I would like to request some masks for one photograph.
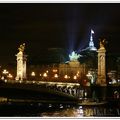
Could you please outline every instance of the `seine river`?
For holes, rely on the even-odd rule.
[[[105,105],[87,106],[76,105],[68,104],[60,104],[42,103],[26,103],[20,102],[22,103],[16,103],[9,102],[5,103],[0,103],[0,117],[89,117],[93,116],[100,117],[119,117],[120,115],[120,106],[114,106],[110,107],[110,105]]]

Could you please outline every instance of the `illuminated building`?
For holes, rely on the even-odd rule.
[[[93,51],[97,51],[96,47],[94,45],[93,38],[92,34],[94,34],[94,32],[91,28],[91,32],[89,44],[89,49]]]
[[[87,48],[80,50],[83,51],[87,51],[85,50],[93,51],[97,51],[97,49],[94,45],[93,36],[92,34],[94,34],[94,32],[91,28],[90,38],[89,42],[89,46]]]
[[[94,44],[93,37],[94,32],[91,28],[90,37],[90,39],[87,47],[82,49],[80,52],[80,54],[83,56],[80,58],[80,62],[85,64],[86,66],[87,71],[91,69],[92,68],[93,69],[97,69],[97,49]]]
[[[71,54],[70,56],[69,54],[70,61],[67,61],[69,62],[59,64],[59,74],[62,76],[66,75],[73,76],[77,76],[77,78],[81,78],[84,73],[85,75],[85,64],[80,64],[80,61],[79,63],[78,59],[81,55],[78,54],[73,51]]]

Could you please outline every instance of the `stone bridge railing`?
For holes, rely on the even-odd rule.
[[[56,82],[52,82],[38,81],[31,81],[25,80],[27,81],[22,81],[8,80],[4,80],[4,82],[9,83],[14,83],[12,84],[16,83],[23,84],[28,84],[26,85],[30,84],[40,86],[44,86],[45,88],[61,92],[74,96],[78,98],[83,98],[84,96],[84,90],[79,88],[81,88],[81,87],[79,83],[70,83]]]

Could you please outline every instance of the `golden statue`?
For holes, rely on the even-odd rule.
[[[100,38],[100,48],[104,48],[105,50],[105,39],[101,40]]]
[[[18,47],[19,52],[22,51],[20,52],[24,52],[25,47],[25,43],[21,44],[19,48]]]

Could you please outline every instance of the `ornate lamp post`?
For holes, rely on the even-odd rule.
[[[2,78],[5,79],[7,79],[7,76],[9,72],[5,69],[4,69],[2,73],[3,74]]]
[[[34,80],[36,75],[34,71],[32,71],[31,74],[32,80]]]

